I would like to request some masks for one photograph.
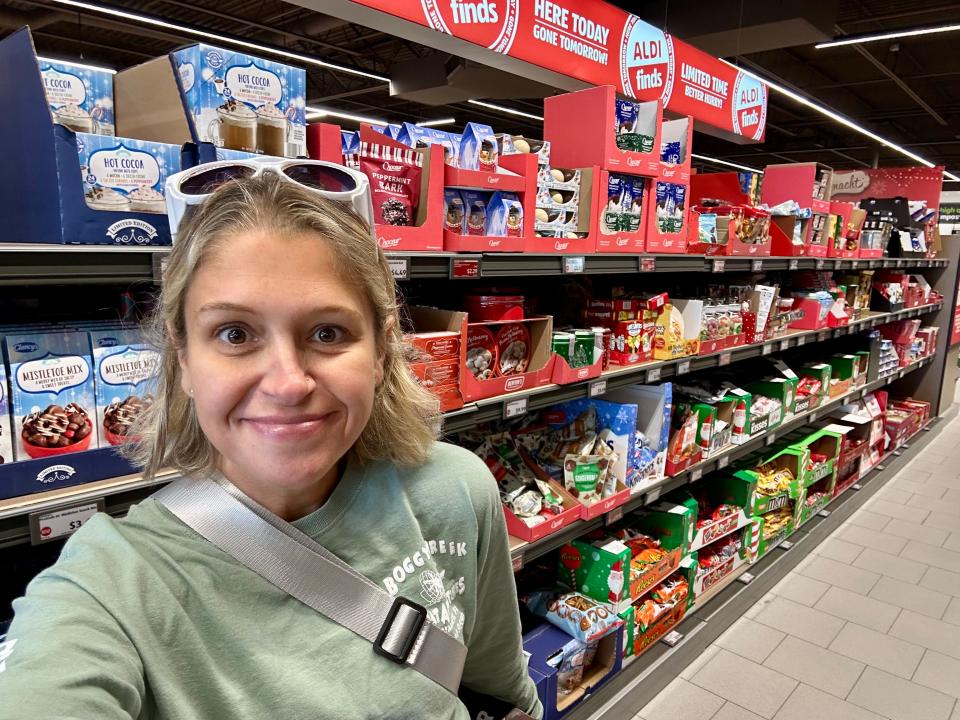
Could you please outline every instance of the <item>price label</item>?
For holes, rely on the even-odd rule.
[[[805,344],[806,340],[806,337],[801,335],[802,336],[797,337],[796,340],[797,346],[801,346]]]
[[[816,411],[812,412],[811,412],[809,417],[811,422],[815,422],[816,421],[818,417],[818,413]]]
[[[33,513],[29,516],[31,543],[35,545],[67,537],[78,530],[96,513],[104,510],[105,502],[103,498],[65,506],[49,511],[44,511]]]
[[[624,509],[622,505],[613,509],[607,513],[606,520],[607,524],[611,524],[616,522],[622,519],[624,514]]]
[[[683,634],[675,630],[673,630],[665,635],[662,639],[662,642],[671,647],[675,647],[683,638]]]
[[[504,402],[503,407],[503,419],[507,420],[523,416],[527,413],[527,397],[522,397]]]
[[[660,366],[655,368],[652,368],[647,371],[646,383],[659,381],[661,374],[661,370]]]
[[[762,346],[761,350],[761,354],[764,355],[769,355],[773,350],[773,345],[771,344],[766,344]]]
[[[641,257],[639,263],[641,272],[656,272],[656,257]]]
[[[754,272],[761,272],[763,269],[763,259],[753,259],[751,262],[751,270]]]
[[[776,440],[776,433],[770,432],[765,439],[765,445],[769,446],[773,444]]]
[[[824,269],[825,265],[825,260],[822,258],[817,258],[815,262],[815,266],[817,270],[821,270]]]
[[[859,261],[857,260],[852,260],[851,263],[851,269],[858,269],[859,267]]]
[[[163,279],[169,258],[169,253],[164,252],[162,253],[154,253],[151,259],[153,280],[154,284],[162,284]]]
[[[780,351],[784,351],[788,349],[790,345],[790,341],[787,339],[785,339],[780,342]]]
[[[512,568],[514,573],[518,572],[523,568],[524,564],[523,552],[519,552],[512,556]]]
[[[721,455],[717,460],[717,469],[722,469],[728,466],[730,459],[728,455]]]
[[[481,276],[481,257],[467,257],[463,258],[457,257],[450,260],[450,279],[473,279]]]
[[[793,542],[789,541],[783,541],[779,546],[782,550],[786,551],[790,550],[793,546]]]
[[[568,274],[583,273],[585,269],[585,256],[565,256],[563,259],[563,273]]]
[[[678,363],[676,370],[676,374],[679,375],[687,374],[690,370],[690,360],[685,360]]]
[[[645,500],[645,504],[650,504],[656,501],[660,497],[661,493],[661,487],[657,487],[649,490],[646,495]]]
[[[897,259],[895,262],[895,267],[900,268],[904,266],[904,261],[901,259]]]
[[[596,380],[598,381],[591,382],[588,387],[588,397],[596,397],[604,395],[607,390],[607,380]]]
[[[830,516],[831,512],[831,511],[824,509],[825,510],[821,510],[818,514],[819,517],[826,518]]]
[[[691,470],[690,475],[690,482],[695,482],[699,481],[702,477],[703,469],[699,467]]]
[[[718,366],[722,367],[730,364],[732,359],[732,353],[728,351],[729,352],[723,352],[719,355],[718,360]]]
[[[737,579],[737,581],[745,585],[750,584],[754,579],[754,575],[748,572],[743,572]]]
[[[721,273],[725,271],[725,259],[714,259],[712,262],[712,272],[717,273]]]
[[[788,270],[797,270],[799,267],[799,259],[790,259],[788,262]]]
[[[408,280],[410,271],[410,257],[388,257],[388,263],[393,279],[397,281],[402,280]]]

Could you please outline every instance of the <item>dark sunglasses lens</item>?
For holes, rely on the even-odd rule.
[[[356,183],[353,177],[348,173],[329,166],[306,164],[299,164],[286,167],[284,171],[288,178],[308,187],[329,192],[349,192],[356,189]]]
[[[255,171],[254,168],[237,165],[215,168],[193,175],[182,182],[179,189],[184,195],[203,195],[212,193],[220,186],[232,180],[244,179],[252,176]]]

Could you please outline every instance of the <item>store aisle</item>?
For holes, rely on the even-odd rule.
[[[756,720],[760,718],[779,720],[960,720],[960,419],[953,419],[925,449],[718,640],[637,715],[635,720]]]

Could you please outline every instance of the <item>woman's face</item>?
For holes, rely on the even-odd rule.
[[[337,463],[358,438],[371,416],[376,385],[382,380],[383,370],[370,309],[355,290],[335,275],[333,256],[323,239],[313,234],[281,237],[264,232],[253,232],[222,239],[194,275],[185,302],[186,342],[180,357],[183,390],[192,393],[200,426],[221,457],[220,468],[228,478],[262,503],[274,494],[305,494],[337,471]]]

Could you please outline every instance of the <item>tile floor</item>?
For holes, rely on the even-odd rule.
[[[929,445],[826,541],[817,548],[638,714],[634,720],[899,720],[960,720],[960,417],[945,427]]]

